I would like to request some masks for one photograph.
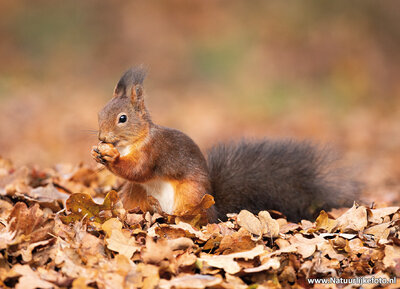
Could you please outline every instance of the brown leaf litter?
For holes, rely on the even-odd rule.
[[[0,165],[0,288],[238,288],[356,288],[360,285],[332,284],[309,284],[310,278],[389,278],[400,277],[400,207],[370,208],[356,204],[336,219],[322,210],[316,221],[304,220],[297,224],[291,223],[274,211],[275,220],[267,210],[255,215],[245,210],[237,214],[230,214],[228,221],[201,226],[201,213],[193,210],[187,218],[123,210],[116,191],[121,187],[121,181],[103,170],[95,170],[81,166],[58,166],[53,169],[21,168],[15,169],[9,161],[1,160]],[[205,208],[212,205],[213,201],[210,195],[203,200]],[[365,284],[363,288],[375,288],[378,284]],[[397,284],[385,285],[397,289]]]

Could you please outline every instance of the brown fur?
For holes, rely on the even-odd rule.
[[[207,212],[210,222],[225,218],[226,213],[247,209],[256,213],[261,210],[270,209],[280,210],[292,220],[312,217],[317,209],[326,209],[348,205],[357,198],[358,185],[341,177],[340,170],[334,168],[328,154],[307,143],[277,142],[266,140],[216,146],[208,154],[208,165],[198,146],[186,135],[179,131],[159,126],[153,123],[145,106],[143,86],[144,72],[140,69],[132,69],[125,73],[116,86],[113,97],[99,114],[99,138],[102,142],[92,150],[93,158],[104,165],[115,174],[128,181],[120,193],[125,207],[129,209],[138,207],[144,211],[160,211],[161,207],[152,196],[148,196],[145,188],[151,182],[163,181],[172,185],[174,195],[173,214],[178,216],[191,214],[201,208],[205,194],[212,194],[216,202]],[[157,187],[161,194],[170,194],[170,186],[167,190]],[[121,123],[121,115],[127,119]],[[166,204],[170,205],[170,199],[167,198]]]
[[[138,208],[144,212],[147,211],[153,212],[154,208],[150,203],[147,196],[146,191],[138,184],[136,184],[132,182],[126,182],[123,187],[121,191],[121,198],[123,205],[125,209],[130,210],[137,208]]]
[[[152,211],[146,202],[147,194],[140,185],[141,184],[158,179],[164,179],[170,181],[175,189],[174,208],[174,215],[180,215],[189,214],[194,205],[200,203],[203,196],[207,193],[211,193],[207,166],[204,158],[200,150],[194,142],[184,134],[177,131],[157,126],[153,124],[150,128],[149,135],[134,144],[129,154],[123,157],[117,157],[113,160],[105,163],[108,169],[115,174],[129,181],[129,182],[122,191],[125,207],[133,208],[138,206],[147,211]],[[103,157],[110,152],[104,151]],[[175,146],[176,142],[181,146]]]
[[[114,96],[99,114],[99,138],[102,142],[92,150],[92,154],[96,161],[103,163],[110,171],[128,181],[121,193],[125,207],[131,208],[138,207],[146,211],[154,209],[145,191],[141,185],[154,180],[167,180],[172,183],[175,192],[173,210],[173,214],[180,215],[190,213],[194,206],[200,203],[203,196],[211,191],[206,161],[198,146],[187,136],[179,131],[159,126],[153,123],[144,104],[142,82],[143,78],[139,71],[128,71],[121,79],[115,89]],[[117,121],[122,112],[127,116],[127,122],[122,124]],[[120,151],[126,150],[128,145],[130,149],[128,154],[121,156]],[[129,77],[136,77],[130,80]]]

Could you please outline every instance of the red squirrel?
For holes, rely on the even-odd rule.
[[[92,156],[98,162],[103,164],[114,174],[126,180],[125,184],[120,193],[125,209],[139,208],[143,211],[153,211],[158,210],[171,215],[181,216],[192,213],[206,194],[212,195],[216,203],[205,211],[209,222],[226,219],[226,213],[236,213],[243,209],[256,213],[262,210],[276,210],[282,212],[291,222],[314,217],[319,210],[351,205],[358,197],[359,187],[356,182],[342,177],[328,151],[322,150],[308,142],[297,142],[289,140],[270,140],[266,139],[253,141],[243,140],[239,142],[216,145],[208,151],[207,162],[200,149],[192,139],[182,132],[153,123],[145,104],[143,83],[145,78],[145,71],[140,68],[132,68],[123,74],[116,86],[112,98],[98,114],[100,143],[92,149]]]

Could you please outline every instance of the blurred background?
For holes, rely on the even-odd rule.
[[[94,166],[89,154],[91,146],[97,144],[97,136],[89,131],[97,129],[97,113],[108,100],[119,77],[130,66],[142,64],[149,70],[145,85],[148,107],[156,123],[182,130],[193,138],[203,149],[219,141],[244,137],[289,137],[312,140],[318,143],[331,145],[341,152],[347,162],[367,184],[364,195],[372,200],[393,204],[400,201],[400,7],[397,1],[293,1],[289,3],[281,1],[172,1],[0,1],[0,155],[13,161],[16,165],[35,164],[42,166],[52,166],[57,163],[84,163]]]

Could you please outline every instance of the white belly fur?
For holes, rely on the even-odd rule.
[[[125,156],[129,154],[131,149],[131,146],[127,145],[129,146],[117,147],[117,148],[120,154],[120,158],[121,157]]]
[[[166,181],[160,180],[155,180],[145,183],[141,184],[144,188],[146,190],[147,194],[157,199],[163,211],[168,214],[172,214],[173,213],[174,201],[175,190],[171,183]]]

